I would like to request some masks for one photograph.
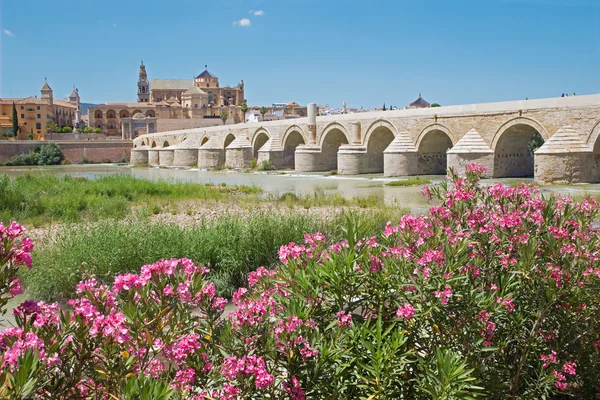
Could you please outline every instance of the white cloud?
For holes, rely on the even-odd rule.
[[[11,37],[15,37],[15,34],[11,31],[7,29],[4,29],[3,32],[7,35]]]
[[[250,10],[250,14],[251,13],[256,16],[262,16],[264,15],[264,11],[262,10]]]
[[[243,18],[238,21],[235,21],[233,22],[233,26],[246,27],[250,27],[251,23],[251,21],[250,20],[246,18]]]

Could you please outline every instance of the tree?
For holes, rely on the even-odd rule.
[[[48,119],[47,124],[47,130],[50,132],[59,132],[58,130],[59,128],[55,121],[51,119]]]
[[[240,108],[243,113],[243,123],[246,122],[245,116],[248,109],[247,103],[244,101],[245,102],[241,103]]]
[[[383,105],[382,111],[386,111],[387,110],[386,107],[385,102]]]
[[[220,118],[223,122],[223,124],[225,124],[228,118],[227,112],[226,114],[225,111],[222,111],[220,114]]]
[[[38,165],[59,165],[64,159],[64,155],[61,148],[54,142],[50,142],[50,143],[41,147],[38,153],[37,158]]]
[[[437,103],[434,103],[429,106],[431,107],[440,107],[441,105]]]
[[[13,103],[13,111],[12,130],[13,136],[17,137],[18,133],[20,129],[19,127],[17,110],[14,101]]]
[[[32,140],[33,140],[34,136],[33,131],[33,127],[28,135],[29,139]]]
[[[262,106],[260,109],[260,112],[262,116],[264,122],[265,115],[267,111],[266,107]]]

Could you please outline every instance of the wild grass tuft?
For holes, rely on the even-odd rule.
[[[333,240],[341,239],[344,235],[341,226],[346,215],[339,214],[328,217],[298,213],[277,214],[269,213],[255,213],[248,217],[229,216],[197,226],[184,228],[173,224],[151,224],[148,220],[140,219],[125,223],[116,221],[102,221],[90,226],[76,225],[67,228],[55,239],[36,247],[33,254],[33,269],[24,272],[23,276],[29,296],[34,299],[63,300],[73,296],[76,284],[83,279],[94,278],[106,283],[112,282],[114,276],[121,273],[138,271],[142,265],[155,262],[163,258],[186,257],[211,269],[211,280],[216,284],[220,294],[230,296],[236,288],[245,285],[247,274],[260,266],[274,266],[278,260],[277,251],[281,245],[293,241],[303,244],[303,233],[320,231]],[[373,235],[382,230],[388,220],[398,221],[403,211],[398,208],[354,213],[368,225],[368,229]]]
[[[429,184],[431,183],[431,179],[424,178],[417,176],[418,177],[409,178],[401,180],[395,181],[393,181],[386,183],[386,186],[396,187],[400,187],[413,186]]]

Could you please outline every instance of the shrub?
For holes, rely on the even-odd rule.
[[[103,132],[101,128],[95,128],[94,131],[94,133],[101,134]]]
[[[264,171],[276,170],[277,169],[275,165],[271,162],[268,160],[263,160],[259,168],[259,170]]]
[[[93,133],[93,129],[88,126],[85,126],[85,127],[83,131],[85,133]]]
[[[62,132],[65,133],[71,133],[73,132],[73,128],[69,126],[65,126],[62,128]]]
[[[252,169],[256,169],[258,164],[258,160],[255,158],[253,158],[250,163],[250,168]]]
[[[50,142],[49,144],[41,146],[37,156],[37,160],[39,165],[60,165],[64,157],[62,150],[56,143]]]
[[[593,398],[600,378],[600,233],[591,226],[600,206],[589,198],[578,204],[569,198],[541,196],[536,187],[509,188],[499,184],[485,188],[477,186],[483,168],[469,165],[465,179],[450,172],[452,183],[422,190],[426,196],[437,197],[442,203],[423,216],[404,215],[397,224],[389,223],[379,235],[369,236],[361,222],[348,218],[344,241],[328,241],[322,233],[305,234],[304,244],[288,243],[277,251],[281,263],[277,269],[260,268],[248,277],[249,289],[241,288],[231,298],[237,309],[223,317],[227,300],[218,297],[210,279],[213,272],[186,259],[170,259],[143,266],[140,273],[117,276],[110,287],[91,279],[78,284],[78,296],[69,303],[74,310],[57,312],[58,306],[29,301],[15,310],[17,328],[3,332],[1,344],[5,354],[0,377],[10,394],[27,387],[44,399],[59,393],[73,393],[73,397],[124,398],[137,387],[171,388],[183,398],[196,399],[356,399],[474,399],[480,397],[522,399]]]
[[[11,166],[23,166],[36,165],[38,164],[37,155],[33,150],[29,152],[15,155],[9,160],[4,165]]]

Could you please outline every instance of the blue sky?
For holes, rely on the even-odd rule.
[[[139,62],[144,59],[150,78],[191,78],[203,71],[205,63],[220,79],[220,83],[234,85],[244,78],[249,105],[258,105],[294,101],[303,104],[313,101],[339,107],[345,99],[349,106],[371,108],[382,104],[403,106],[422,93],[426,100],[444,105],[559,96],[562,92],[585,94],[600,93],[600,0],[368,0],[362,1],[292,0],[179,0],[175,1],[87,0],[0,0],[0,97],[21,97],[38,94],[46,76],[57,97],[67,96],[76,84],[84,102],[135,101]]]

